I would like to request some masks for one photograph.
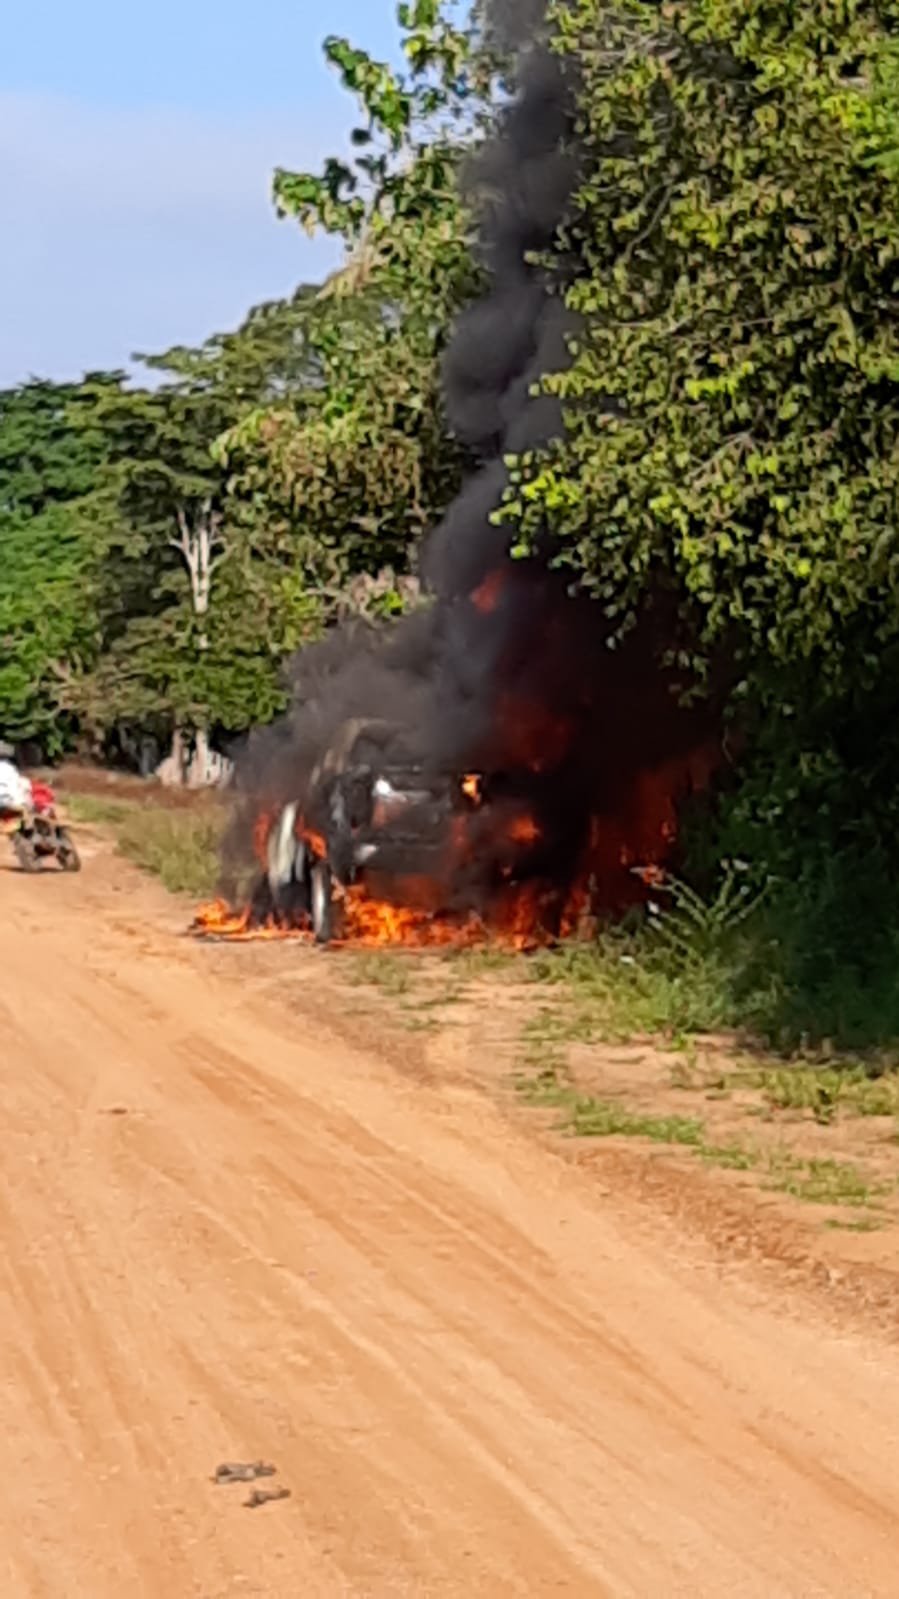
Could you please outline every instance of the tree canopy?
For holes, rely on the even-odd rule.
[[[717,830],[700,839],[701,851],[734,852],[776,885],[797,983],[812,976],[820,994],[857,959],[877,970],[884,993],[892,982],[898,938],[882,887],[899,863],[899,740],[897,736],[899,405],[899,7],[892,3],[764,0],[574,0],[554,5],[555,43],[576,94],[579,185],[559,250],[546,264],[577,322],[568,367],[547,380],[563,402],[567,435],[556,447],[513,462],[504,515],[518,556],[550,538],[556,564],[587,589],[622,630],[662,592],[679,620],[678,648],[695,667],[724,673],[744,749]],[[784,970],[783,946],[769,963]]]
[[[273,188],[279,212],[296,218],[304,228],[336,234],[346,246],[346,264],[324,287],[311,309],[306,331],[317,381],[248,413],[223,440],[223,451],[247,492],[261,492],[288,517],[299,519],[322,557],[329,581],[387,564],[400,568],[458,488],[465,457],[446,432],[440,380],[442,354],[455,313],[477,293],[480,275],[471,250],[470,229],[457,181],[460,162],[484,124],[491,67],[476,26],[461,27],[436,0],[415,0],[398,8],[409,71],[403,76],[337,37],[326,40],[325,55],[359,105],[352,162],[330,160],[321,174],[277,171]]]
[[[416,602],[415,547],[458,488],[466,459],[443,423],[440,362],[453,315],[475,292],[479,276],[457,183],[459,163],[484,124],[490,68],[477,26],[430,0],[399,6],[407,68],[402,75],[335,38],[324,49],[359,108],[352,163],[329,161],[321,174],[275,173],[274,196],[281,214],[340,237],[346,264],[327,282],[250,311],[240,328],[191,347],[142,358],[143,380],[88,375],[79,385],[29,385],[6,397],[0,424],[0,531],[9,554],[0,601],[10,661],[0,674],[0,726],[58,748],[77,733],[99,746],[122,730],[240,732],[282,708],[281,664],[299,644],[348,611],[385,616]],[[187,540],[200,543],[204,518],[212,540],[208,594],[198,615]],[[54,523],[39,520],[54,495],[65,506]]]
[[[8,738],[40,737],[52,753],[63,748],[74,727],[67,709],[67,691],[72,678],[91,668],[99,644],[95,613],[95,574],[92,537],[80,509],[105,455],[105,437],[89,418],[88,393],[116,394],[121,381],[118,375],[94,374],[81,385],[34,381],[0,393],[0,721]]]
[[[564,397],[569,437],[555,457],[523,462],[508,510],[517,527],[553,529],[559,557],[616,615],[627,616],[653,583],[673,584],[704,643],[726,636],[745,661],[811,662],[832,680],[878,669],[883,648],[896,637],[896,537],[899,236],[899,192],[887,158],[891,149],[879,88],[895,58],[886,7],[735,0],[677,0],[663,6],[583,0],[556,8],[557,49],[577,67],[581,182],[569,236],[579,264],[566,298],[582,327],[572,365],[551,385]]]

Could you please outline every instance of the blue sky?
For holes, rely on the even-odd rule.
[[[88,368],[126,366],[132,353],[199,341],[215,331],[236,325],[250,305],[286,293],[300,281],[320,277],[334,259],[333,243],[307,240],[295,224],[276,221],[268,197],[273,167],[314,168],[324,155],[341,149],[353,119],[353,105],[321,59],[324,33],[341,33],[383,57],[395,54],[394,0],[331,0],[321,7],[308,0],[130,0],[32,0],[6,22],[0,57],[0,387],[35,375],[73,377]]]

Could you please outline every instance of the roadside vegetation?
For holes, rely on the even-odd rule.
[[[899,1057],[894,1050],[850,1053],[825,1042],[778,1048],[744,1026],[712,970],[698,966],[687,980],[655,947],[617,935],[594,948],[570,947],[531,956],[471,951],[424,957],[389,950],[349,958],[351,985],[367,984],[390,1026],[405,1026],[438,1061],[470,1061],[470,1074],[495,1086],[552,1130],[586,1150],[594,1143],[640,1148],[724,1174],[734,1183],[809,1206],[824,1230],[865,1233],[899,1224]],[[334,979],[345,982],[343,966]]]
[[[219,872],[218,849],[224,814],[219,805],[205,799],[194,807],[171,809],[154,804],[152,800],[127,798],[105,799],[90,795],[71,794],[66,797],[66,809],[74,822],[101,827],[110,831],[121,854],[140,868],[158,877],[166,889],[194,900],[202,900],[213,896]]]

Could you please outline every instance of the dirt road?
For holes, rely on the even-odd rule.
[[[195,1599],[569,1594],[624,1599],[858,1599],[899,1594],[899,1355],[884,1344],[788,1318],[752,1282],[725,1281],[665,1225],[637,1227],[624,1202],[542,1148],[481,1096],[449,1085],[419,1084],[365,1048],[353,1049],[241,979],[240,951],[221,956],[178,940],[179,909],[101,849],[80,878],[27,880],[0,870],[0,1084],[3,1124],[0,1340],[0,1591],[6,1599]],[[271,1460],[292,1497],[250,1511],[244,1487],[214,1487],[208,1479],[222,1460]]]

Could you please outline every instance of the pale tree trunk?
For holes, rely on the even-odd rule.
[[[191,523],[183,509],[179,507],[177,514],[179,536],[169,541],[182,557],[189,577],[192,608],[198,624],[198,648],[201,655],[209,648],[206,620],[210,607],[213,573],[225,555],[220,516],[213,510],[211,500],[206,500]],[[182,729],[173,735],[172,763],[180,772],[179,786],[204,787],[218,779],[219,760],[210,749],[208,727],[192,729],[192,741]]]
[[[213,760],[209,742],[208,731],[204,728],[197,728],[194,733],[193,750],[188,777],[188,787],[201,788],[209,786],[213,780]]]
[[[179,537],[170,539],[171,545],[181,554],[189,575],[193,611],[200,624],[199,647],[201,651],[208,649],[208,639],[205,629],[205,620],[209,611],[213,573],[224,557],[224,541],[221,531],[221,517],[213,511],[211,500],[206,500],[191,525],[183,509],[179,507],[177,514]]]
[[[173,732],[169,753],[156,769],[155,776],[164,787],[180,788],[185,786],[187,779],[189,743],[183,730],[176,728]]]

